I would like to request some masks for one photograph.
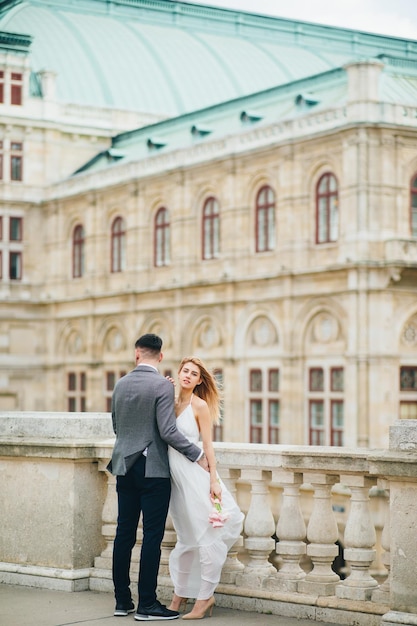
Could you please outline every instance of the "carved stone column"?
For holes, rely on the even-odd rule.
[[[283,563],[277,574],[277,579],[274,583],[274,587],[285,591],[296,592],[299,581],[304,579],[306,575],[299,563],[301,558],[306,552],[306,528],[300,505],[300,487],[303,482],[303,474],[288,471],[278,470],[274,472],[274,480],[283,487],[282,501],[279,518],[276,529],[276,534],[279,540],[276,546],[276,552],[281,558]]]
[[[234,584],[235,582],[237,573],[244,571],[244,566],[238,558],[238,551],[243,545],[243,536],[242,534],[228,552],[227,558],[222,570],[221,581],[223,583]],[[236,501],[237,488],[236,490],[236,482],[239,478],[241,473],[240,470],[226,468],[222,468],[220,473],[222,479],[233,497]]]
[[[116,477],[111,474],[105,469],[108,461],[102,462],[99,463],[99,470],[103,472],[107,478],[107,491],[102,513],[102,522],[101,532],[105,542],[105,546],[99,557],[96,557],[94,562],[95,568],[112,570],[112,563],[113,547],[117,523],[117,505],[116,482]]]
[[[375,484],[375,480],[364,476],[356,476],[348,475],[340,477],[340,482],[350,488],[351,492],[350,510],[344,534],[344,557],[351,570],[351,574],[336,588],[336,595],[340,598],[355,600],[370,600],[374,589],[379,586],[377,582],[370,574],[369,570],[376,554],[374,547],[376,542],[376,534],[369,507],[369,488]]]
[[[387,578],[385,580],[377,589],[372,592],[372,601],[389,605],[390,595],[391,563],[390,545],[391,541],[390,523],[389,488],[389,482],[384,479],[378,479],[378,486],[382,489],[384,489],[387,496],[386,516],[381,538],[381,545],[384,551],[382,555],[382,562],[388,572]]]
[[[268,497],[269,492],[268,488],[271,478],[271,472],[254,469],[242,470],[242,481],[251,483],[251,501],[244,525],[244,529],[246,536],[244,543],[249,559],[244,571],[236,575],[236,585],[259,587],[264,586],[267,578],[271,576],[276,576],[276,571],[268,559],[275,545],[272,536],[275,530],[275,524]]]
[[[338,538],[338,529],[331,502],[331,488],[338,481],[337,477],[319,473],[304,474],[304,482],[312,484],[314,492],[313,510],[307,527],[307,538],[310,543],[307,547],[307,553],[311,558],[313,565],[312,571],[307,574],[306,578],[299,583],[298,590],[304,593],[323,595],[334,595],[335,587],[340,578],[332,569],[332,563],[338,552],[336,542]]]

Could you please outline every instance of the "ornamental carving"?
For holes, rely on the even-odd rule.
[[[253,346],[263,347],[273,345],[278,343],[278,337],[276,329],[270,320],[266,316],[262,316],[254,320],[249,330],[249,344]]]
[[[219,331],[217,327],[213,324],[212,320],[204,320],[200,325],[197,332],[197,346],[207,349],[213,348],[219,346],[221,343],[221,336]]]
[[[417,345],[417,321],[407,323],[404,328],[402,337],[403,343],[409,346],[413,346]]]
[[[339,333],[339,325],[337,320],[333,316],[328,313],[323,313],[318,315],[315,319],[313,323],[313,340],[319,343],[329,343],[334,341],[338,339]]]

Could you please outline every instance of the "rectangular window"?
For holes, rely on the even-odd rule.
[[[23,222],[22,218],[12,217],[10,219],[10,228],[9,237],[10,241],[22,241],[22,230]]]
[[[408,401],[400,401],[400,419],[410,419],[417,420],[417,401],[412,402]]]
[[[67,378],[67,407],[69,412],[86,412],[86,372],[69,372]]]
[[[279,393],[280,379],[280,373],[278,368],[263,369],[251,369],[249,372],[249,406],[250,426],[249,439],[251,443],[261,443],[265,442],[273,444],[279,443],[279,431],[280,409]]]
[[[399,415],[400,419],[417,419],[417,366],[402,366],[400,369],[400,400]]]
[[[250,373],[250,387],[249,387],[251,392],[257,392],[262,391],[262,371],[260,370],[251,370]]]
[[[322,368],[311,368],[309,378],[309,390],[313,392],[320,392],[324,391],[324,372]]]
[[[4,103],[4,71],[0,71],[0,104]]]
[[[338,367],[311,367],[308,372],[308,407],[309,445],[321,445],[344,446],[344,367]]]
[[[250,443],[262,443],[262,400],[250,400]]]
[[[126,371],[122,371],[118,372],[114,371],[109,371],[105,373],[105,388],[104,392],[105,400],[105,409],[107,412],[111,412],[112,400],[112,396],[115,385],[118,379],[126,375]]]
[[[23,80],[23,75],[20,73],[11,72],[11,105],[22,105]]]
[[[343,401],[339,400],[331,400],[331,446],[343,446],[344,417],[344,405]]]
[[[273,444],[279,444],[279,400],[269,400],[269,432],[268,443]]]
[[[22,276],[22,252],[9,252],[9,278],[12,280],[21,280]]]
[[[13,142],[11,144],[11,151],[10,162],[11,166],[10,173],[10,177],[12,181],[22,181],[23,177],[23,143]]]
[[[325,445],[325,435],[324,412],[324,404],[323,400],[310,400],[310,445]]]
[[[400,367],[400,391],[417,391],[417,367]]]

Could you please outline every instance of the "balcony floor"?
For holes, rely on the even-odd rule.
[[[122,618],[113,616],[114,602],[112,594],[92,591],[72,592],[66,592],[4,584],[0,584],[0,623],[9,626],[126,626],[130,624],[139,624],[132,615]],[[233,610],[216,606],[208,626],[241,626],[245,625],[268,626],[311,626],[312,620],[300,620],[293,618]],[[320,626],[337,626],[334,624],[320,622]]]

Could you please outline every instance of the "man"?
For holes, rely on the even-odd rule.
[[[132,550],[135,544],[138,524],[141,512],[143,519],[143,540],[141,549],[138,588],[139,599],[135,619],[141,621],[177,619],[180,613],[168,609],[157,600],[156,591],[162,541],[169,504],[171,486],[167,448],[168,444],[182,453],[192,462],[197,461],[207,470],[207,463],[201,448],[191,443],[177,430],[174,406],[174,385],[158,373],[157,367],[163,358],[161,338],[153,334],[144,334],[135,343],[136,368],[117,382],[112,396],[112,420],[116,439],[111,460],[108,466],[109,471],[117,477],[118,513],[117,527],[113,553],[113,576],[116,604],[114,615],[124,616],[135,611],[131,595],[129,574]]]

